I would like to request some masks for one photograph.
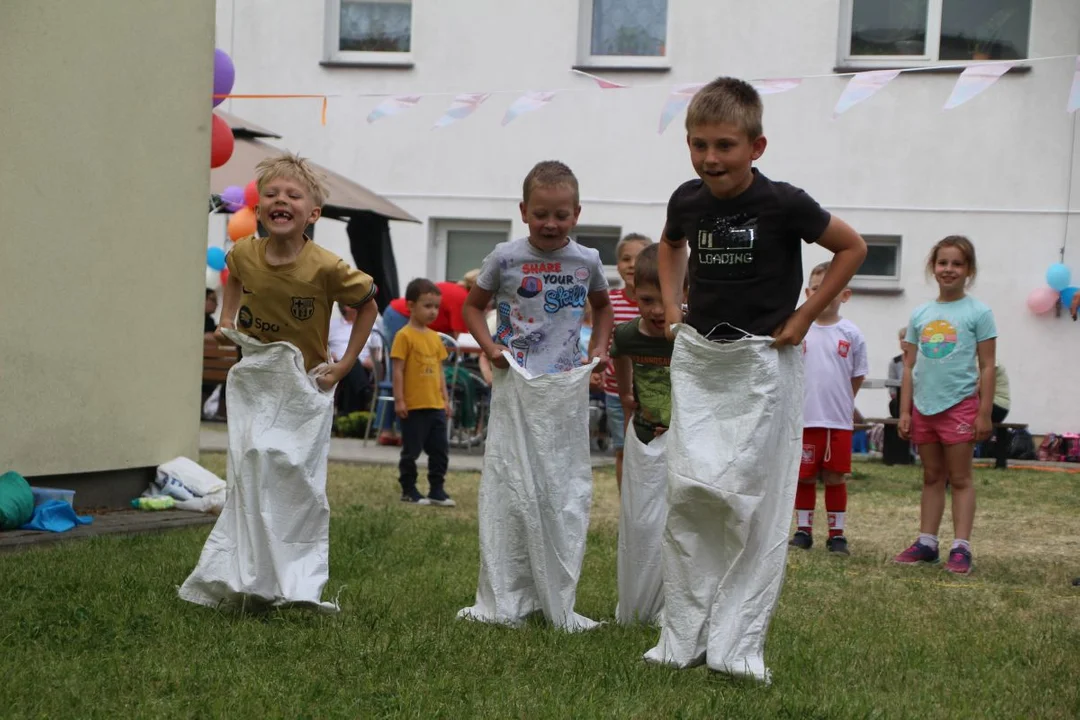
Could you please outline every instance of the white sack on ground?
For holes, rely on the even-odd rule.
[[[668,516],[663,543],[665,610],[659,643],[644,655],[646,660],[684,667],[705,663],[713,670],[770,681],[763,654],[767,630],[780,593],[786,565],[788,531],[800,460],[802,428],[803,370],[799,347],[771,348],[772,338],[752,337],[729,343],[712,343],[688,326],[679,326],[671,363],[672,415],[668,446],[680,449],[669,456]]]
[[[618,602],[615,614],[619,623],[654,623],[659,621],[664,602],[661,548],[667,513],[667,432],[646,444],[642,443],[631,423],[626,432],[621,490],[617,566]]]
[[[518,626],[532,613],[540,610],[553,625],[572,631],[594,628],[599,624],[574,612],[577,585],[585,550],[592,489],[588,420],[588,384],[594,363],[567,372],[534,376],[518,366],[508,353],[504,353],[510,364],[509,370],[496,370],[492,389],[488,437],[479,492],[478,515],[480,551],[480,569],[475,604],[458,612],[458,618]]]
[[[226,389],[229,411],[228,491],[225,505],[204,547],[197,566],[178,591],[181,598],[201,605],[239,607],[305,605],[334,613],[338,606],[320,599],[328,578],[329,510],[325,489],[334,394],[320,391],[313,376],[305,373],[302,352],[286,342],[263,344],[241,333],[225,331],[242,348],[243,359],[230,370]]]

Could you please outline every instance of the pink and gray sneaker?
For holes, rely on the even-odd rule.
[[[972,557],[969,549],[962,547],[954,547],[950,552],[945,566],[945,570],[954,574],[965,575],[970,574],[972,567]]]
[[[893,558],[893,562],[903,564],[917,564],[921,563],[930,564],[934,564],[939,563],[940,559],[938,550],[927,545],[917,540],[908,548]]]

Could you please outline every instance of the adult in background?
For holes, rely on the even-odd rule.
[[[912,464],[913,460],[909,442],[901,439],[898,434],[897,425],[886,424],[883,428],[882,456],[884,465],[902,464],[900,465]],[[896,356],[890,361],[886,383],[890,398],[889,405],[889,416],[897,420],[900,416],[900,389],[903,372],[903,344],[906,333],[906,327],[901,327],[898,332],[901,354]]]

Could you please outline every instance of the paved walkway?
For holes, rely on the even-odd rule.
[[[347,438],[332,438],[329,456],[329,461],[362,464],[397,465],[400,457],[400,448],[392,446],[380,446],[372,440],[364,447],[362,440]],[[449,458],[449,470],[481,472],[483,459],[483,447],[475,447],[472,451],[453,449]],[[227,432],[208,429],[204,427],[200,432],[200,450],[206,452],[226,452],[228,444]],[[614,464],[614,455],[593,453],[592,458],[593,467]],[[426,467],[426,456],[422,456],[418,461],[419,466]]]
[[[208,525],[216,521],[216,515],[176,510],[146,511],[132,509],[105,512],[81,511],[93,516],[93,522],[89,525],[79,526],[69,531],[61,533],[19,530],[0,532],[0,552],[22,550],[32,546],[104,535],[141,533],[161,531],[194,525]]]

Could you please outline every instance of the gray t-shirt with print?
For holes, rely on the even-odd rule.
[[[493,294],[499,323],[493,336],[496,343],[507,346],[520,366],[536,374],[568,371],[580,365],[579,335],[589,293],[606,291],[608,286],[597,250],[585,247],[572,240],[566,246],[551,252],[540,251],[525,238],[499,243],[485,259],[476,283],[483,289]]]

